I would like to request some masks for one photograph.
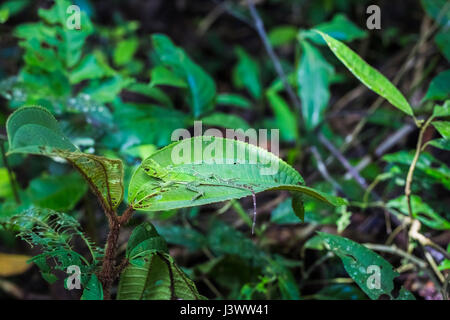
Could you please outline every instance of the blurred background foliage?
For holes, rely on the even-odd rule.
[[[151,153],[171,142],[171,133],[178,128],[192,129],[194,121],[202,120],[204,128],[280,129],[280,156],[299,171],[311,187],[348,198],[350,206],[334,209],[313,201],[306,202],[305,222],[301,223],[292,210],[288,193],[267,193],[258,196],[258,220],[255,237],[250,236],[252,199],[165,212],[136,214],[120,237],[125,244],[134,226],[143,221],[151,221],[168,243],[170,254],[197,285],[199,292],[208,298],[251,299],[368,299],[348,276],[338,256],[326,252],[316,230],[338,233],[357,242],[405,248],[408,237],[405,231],[395,232],[408,212],[403,193],[408,168],[413,158],[418,132],[404,115],[361,85],[332,54],[314,28],[345,42],[369,63],[393,81],[406,96],[421,120],[430,114],[435,104],[440,104],[450,97],[450,19],[445,0],[399,1],[376,1],[381,9],[381,30],[368,30],[366,8],[372,1],[350,0],[260,0],[255,4],[267,32],[267,42],[275,51],[301,110],[296,106],[270,58],[244,1],[83,0],[71,1],[82,9],[81,30],[69,30],[65,26],[69,1],[48,1],[11,0],[0,3],[0,119],[2,136],[7,115],[22,105],[41,105],[56,115],[66,134],[82,151],[124,160],[126,186],[135,167]],[[97,244],[103,244],[106,236],[106,220],[84,181],[65,162],[14,155],[0,161],[0,223],[28,208],[47,208],[67,213],[81,222],[82,229]],[[426,142],[435,139],[420,157],[412,186],[414,207],[420,212],[423,233],[442,247],[447,247],[450,239],[450,183],[448,125],[425,131]],[[0,297],[33,298],[78,297],[80,292],[64,290],[60,280],[50,285],[39,278],[37,267],[0,275]],[[442,299],[440,278],[397,255],[382,253],[401,273],[397,279],[418,298]],[[39,248],[30,248],[8,231],[0,231],[0,263],[24,262],[11,254],[37,255]],[[430,254],[442,274],[448,274],[449,261],[438,251],[415,244],[412,253],[421,259]],[[360,173],[362,184],[328,150],[319,137],[329,140]],[[118,250],[123,255],[126,244]]]

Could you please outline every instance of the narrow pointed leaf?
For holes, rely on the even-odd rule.
[[[410,116],[413,116],[413,111],[409,103],[400,91],[383,75],[364,61],[360,56],[343,43],[324,33],[319,31],[316,31],[322,36],[331,50],[338,58],[362,83],[375,92],[389,101],[394,106]]]

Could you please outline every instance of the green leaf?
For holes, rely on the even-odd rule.
[[[287,25],[285,26],[278,26],[274,28],[270,31],[268,35],[269,41],[273,47],[277,47],[285,45],[295,40],[296,36],[297,36],[298,28],[294,26]]]
[[[260,99],[262,96],[261,71],[258,62],[251,57],[244,49],[238,47],[235,50],[236,54],[238,57],[238,62],[233,69],[233,81],[236,87],[240,89],[244,88],[248,90],[248,91],[254,99]]]
[[[91,82],[88,87],[84,88],[83,92],[91,96],[92,99],[100,103],[105,103],[114,101],[118,96],[121,91],[129,85],[135,81],[131,78],[125,78],[117,74],[115,76],[104,79],[92,81]]]
[[[222,113],[218,112],[214,112],[213,114],[200,118],[204,125],[215,127],[220,127],[228,129],[241,129],[246,130],[250,127],[248,123],[243,119],[239,116],[232,114]]]
[[[8,119],[6,124],[8,136],[9,148],[8,154],[19,153],[43,155],[51,157],[60,157],[65,159],[70,163],[75,166],[89,184],[94,192],[102,202],[105,207],[110,209],[114,209],[121,203],[123,196],[123,169],[121,160],[115,160],[80,152],[69,140],[62,132],[56,120],[50,112],[41,107],[22,107],[14,112]]]
[[[8,10],[9,14],[9,16],[12,16],[18,14],[30,4],[30,0],[9,0],[7,1],[6,1],[0,5],[0,10]]]
[[[140,225],[133,230],[127,245],[126,256],[129,261],[129,264],[122,273],[120,279],[117,299],[122,300],[182,299],[186,300],[199,299],[203,298],[197,291],[194,284],[174,262],[168,254],[167,246],[165,240],[159,235],[154,226],[147,222]]]
[[[0,24],[2,24],[6,22],[8,20],[9,16],[9,10],[6,8],[0,8]]]
[[[421,3],[425,10],[428,15],[441,25],[445,27],[449,27],[450,15],[450,6],[447,0],[421,0]]]
[[[369,65],[351,49],[341,42],[319,31],[317,31],[324,39],[331,50],[352,73],[364,84],[370,89],[386,99],[394,106],[400,110],[413,117],[413,110],[404,96],[387,78]]]
[[[291,110],[287,102],[279,95],[276,92],[268,90],[266,94],[270,105],[274,113],[277,127],[280,130],[281,138],[286,141],[296,141],[298,138],[298,134],[297,117]]]
[[[439,49],[444,56],[447,60],[448,61],[450,61],[450,30],[445,30],[445,29],[436,34],[436,35],[434,39]]]
[[[432,122],[432,124],[435,128],[442,136],[443,137],[448,140],[449,138],[450,140],[450,121],[436,121]]]
[[[333,205],[341,205],[346,203],[343,199],[327,195],[311,188],[306,187],[300,174],[277,156],[253,145],[236,140],[226,139],[215,137],[200,136],[176,142],[158,151],[145,160],[136,170],[130,182],[128,199],[133,207],[138,210],[155,211],[194,206],[240,198],[268,190],[285,190],[302,193]],[[199,192],[194,192],[190,186],[195,186]],[[198,197],[200,191],[203,195]]]
[[[433,117],[437,118],[440,117],[445,117],[450,116],[450,100],[447,100],[442,106],[436,105],[433,110]]]
[[[297,72],[297,80],[299,89],[299,93],[302,103],[302,111],[306,129],[308,130],[312,130],[323,120],[324,112],[328,104],[330,98],[329,83],[330,78],[334,71],[333,67],[325,60],[317,49],[306,41],[301,41],[303,52]]]
[[[441,139],[436,139],[429,142],[429,146],[430,145],[443,150],[450,151],[450,141],[449,139],[439,138]]]
[[[162,253],[149,253],[132,260],[122,273],[119,282],[117,298],[119,300],[196,300],[205,299],[198,292],[194,284],[179,267],[175,264],[173,260],[168,254]]]
[[[367,32],[361,29],[351,21],[343,14],[339,14],[341,13],[335,15],[331,21],[320,24],[314,27],[314,29],[322,32],[336,39],[341,41],[350,42],[357,39],[361,39],[367,37]],[[323,38],[318,34],[311,30],[306,31],[301,31],[300,36],[310,40],[317,44],[322,45],[327,45]]]
[[[247,99],[237,94],[226,93],[222,93],[217,96],[216,103],[220,105],[228,105],[242,108],[247,109],[251,108],[251,102]]]
[[[32,202],[36,205],[42,208],[47,208],[59,211],[68,211],[72,210],[85,194],[87,190],[87,186],[79,175],[75,173],[71,173],[66,175],[56,176],[44,175],[31,181],[27,191]]]
[[[439,230],[446,230],[450,229],[450,223],[433,210],[427,203],[423,202],[421,198],[416,195],[411,195],[411,204],[413,215],[416,218],[420,221],[425,225],[431,228]],[[387,207],[397,209],[405,215],[409,215],[408,206],[406,196],[403,195],[397,198],[391,200],[387,203]]]
[[[126,256],[130,261],[140,256],[144,253],[152,253],[159,252],[168,253],[167,245],[165,240],[158,233],[154,226],[150,222],[145,222],[136,227],[133,231],[128,241],[126,252]]]
[[[392,298],[392,292],[394,288],[394,279],[400,274],[393,270],[392,265],[383,258],[371,250],[357,243],[346,238],[326,233],[318,232],[319,235],[325,243],[327,247],[341,259],[345,269],[349,275],[368,296],[372,299],[377,299],[384,294]],[[380,271],[378,279],[380,280],[379,286],[370,280],[377,278],[376,270]]]
[[[435,77],[432,80],[427,91],[423,101],[431,100],[435,101],[436,100],[444,100],[450,98],[450,90],[449,86],[450,80],[450,69],[440,73]]]
[[[81,62],[70,72],[69,77],[71,83],[76,84],[84,80],[89,79],[100,79],[105,77],[114,75],[115,73],[107,64],[104,59],[100,54],[90,54],[83,58]]]
[[[49,9],[38,9],[38,15],[50,24],[56,24],[60,26],[57,31],[61,40],[59,41],[58,48],[58,54],[62,59],[64,65],[70,68],[76,65],[80,59],[82,54],[82,48],[87,38],[93,31],[93,26],[85,12],[81,11],[80,30],[72,29],[67,28],[66,24],[69,17],[67,13],[67,8],[72,4],[66,0],[56,0],[54,5]]]
[[[278,224],[293,224],[300,223],[303,221],[299,219],[299,217],[295,215],[292,209],[292,200],[293,199],[289,198],[279,204],[271,213],[271,219],[270,217],[271,222]]]
[[[213,79],[199,66],[190,59],[186,53],[182,49],[175,46],[171,40],[167,36],[160,34],[156,34],[152,36],[152,41],[155,52],[161,64],[166,67],[171,69],[173,73],[179,77],[183,78],[188,85],[190,94],[189,101],[194,117],[196,118],[208,111],[212,110],[214,106],[213,104],[216,93],[216,86]]]
[[[165,85],[182,88],[187,88],[188,84],[183,77],[179,76],[170,70],[163,66],[157,66],[151,70],[150,83],[151,87],[159,85]]]
[[[158,146],[164,146],[171,142],[171,135],[177,128],[186,128],[192,125],[192,120],[190,116],[175,109],[168,109],[155,105],[132,103],[118,103],[114,109],[114,118],[119,127],[120,131],[118,135],[120,139],[119,146],[126,144],[129,139],[134,138],[136,144],[154,144]],[[151,128],[158,128],[158,130],[151,130]]]
[[[123,66],[131,61],[139,46],[139,40],[136,38],[128,38],[130,39],[121,40],[117,45],[114,50],[113,55],[113,60],[116,66]]]
[[[172,225],[158,225],[157,228],[159,234],[169,243],[178,245],[183,246],[187,248],[192,251],[199,250],[206,245],[206,240],[204,236],[199,232],[192,228],[184,226]]]
[[[103,290],[101,282],[100,282],[95,274],[93,274],[89,279],[87,284],[84,289],[81,298],[81,300],[103,300]]]
[[[269,255],[255,244],[252,240],[247,237],[241,232],[229,225],[215,218],[210,225],[207,237],[208,246],[215,255],[230,255],[237,256],[248,262],[254,266],[264,266],[268,264],[269,260]]]

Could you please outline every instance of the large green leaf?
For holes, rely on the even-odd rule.
[[[190,93],[190,97],[189,101],[191,106],[194,117],[198,117],[207,111],[212,109],[216,91],[216,86],[213,79],[198,65],[190,59],[186,53],[180,48],[176,47],[173,43],[167,36],[160,34],[156,34],[152,36],[152,41],[155,52],[161,64],[173,71],[173,73],[179,77],[183,78],[188,85]]]
[[[69,163],[73,164],[88,182],[92,189],[101,200],[104,206],[109,209],[114,209],[121,203],[123,196],[123,170],[122,161],[110,159],[99,156],[83,153],[74,145],[69,140],[62,132],[56,120],[50,112],[43,108],[34,106],[36,107],[23,107],[15,111],[8,119],[6,124],[9,144],[9,150],[8,154],[19,153],[43,155],[51,157],[58,157],[66,159]]]
[[[198,292],[194,284],[176,264],[167,252],[167,247],[165,241],[157,232],[153,225],[149,223],[144,223],[135,228],[131,236],[127,246],[126,256],[129,261],[129,264],[122,273],[119,282],[117,299],[122,300],[165,300],[172,299],[195,300],[204,298]]]
[[[394,279],[400,274],[393,269],[392,265],[383,258],[371,250],[349,239],[335,235],[319,232],[319,235],[325,243],[327,247],[341,259],[348,274],[371,299],[377,299],[382,295],[389,295],[392,299],[392,292],[394,288]],[[380,280],[379,284],[371,282],[376,276]],[[403,293],[410,299],[415,299],[411,294],[407,295],[403,289]],[[379,270],[379,274],[377,275],[375,270]]]
[[[329,85],[329,80],[334,71],[333,67],[324,59],[318,49],[317,49],[306,41],[301,41],[303,52],[297,72],[297,80],[299,89],[299,93],[302,103],[302,111],[305,124],[307,130],[313,130],[323,119],[324,111],[328,104],[330,96]]]
[[[241,141],[214,137],[199,136],[175,142],[153,154],[142,163],[134,173],[129,185],[129,202],[137,210],[155,211],[194,206],[240,198],[267,190],[286,190],[296,193],[305,194],[333,205],[340,205],[346,203],[343,199],[327,195],[313,189],[306,187],[300,174],[277,156],[263,149]],[[296,200],[294,210],[299,216],[302,212],[301,202]],[[197,187],[199,192],[193,192],[189,185]],[[181,153],[184,159],[178,159]]]
[[[319,31],[316,31],[323,37],[332,51],[351,72],[364,84],[370,89],[388,100],[393,105],[407,114],[413,116],[413,111],[409,103],[400,91],[384,76],[375,69],[369,65],[357,54],[343,43],[326,34]]]

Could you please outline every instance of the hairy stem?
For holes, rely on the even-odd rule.
[[[107,239],[105,254],[103,261],[101,270],[99,274],[99,280],[101,281],[103,288],[104,299],[107,300],[111,299],[110,293],[110,289],[114,281],[124,266],[123,262],[119,267],[116,267],[116,255],[118,244],[118,240],[121,226],[127,223],[131,217],[134,210],[130,205],[119,218],[115,212],[105,212],[109,220],[109,233]]]

